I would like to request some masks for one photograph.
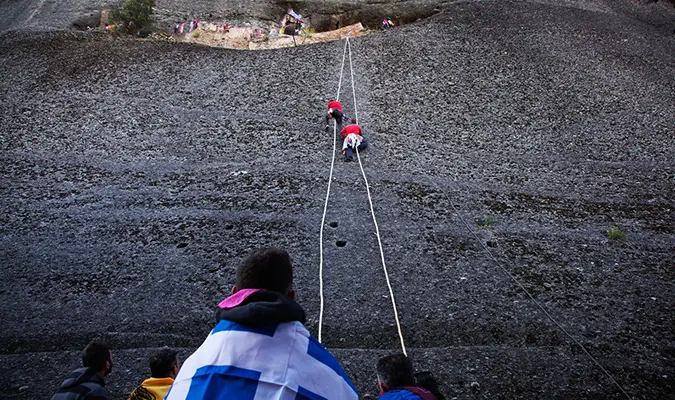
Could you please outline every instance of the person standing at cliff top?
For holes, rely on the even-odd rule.
[[[382,25],[384,29],[390,29],[394,27],[394,22],[389,17],[385,17],[382,21]]]

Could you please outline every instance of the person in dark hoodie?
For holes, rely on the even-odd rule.
[[[61,386],[50,400],[111,400],[109,393],[105,388],[105,382],[104,378],[112,371],[112,353],[106,343],[98,339],[93,339],[86,347],[83,352],[82,361],[83,368],[76,369],[64,380]]]
[[[216,313],[216,325],[200,347],[184,362],[165,400],[206,399],[235,399],[239,400],[268,399],[315,399],[319,398],[349,400],[358,398],[357,391],[338,362],[304,327],[305,312],[295,301],[295,291],[292,286],[293,274],[290,256],[285,250],[277,248],[261,248],[251,252],[236,270],[236,281],[230,296],[219,304]]]
[[[379,400],[437,400],[437,398],[429,391],[417,385],[411,360],[403,354],[395,354],[379,358],[377,365],[377,370],[378,384],[380,391]]]

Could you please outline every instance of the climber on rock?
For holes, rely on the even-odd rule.
[[[344,162],[353,161],[353,153],[356,149],[361,150],[365,149],[368,145],[367,141],[363,137],[363,131],[354,118],[351,124],[344,127],[340,132],[343,142],[343,146]]]
[[[325,129],[327,132],[329,128],[329,120],[334,119],[337,125],[342,125],[346,118],[343,113],[342,105],[339,101],[335,100],[331,100],[328,104],[328,110],[325,119],[326,124]]]

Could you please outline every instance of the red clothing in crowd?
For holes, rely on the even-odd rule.
[[[363,136],[362,131],[359,125],[353,124],[352,125],[348,125],[343,128],[340,132],[342,138],[344,139],[350,134],[356,134],[360,136]]]
[[[328,108],[331,109],[337,109],[341,111],[342,111],[342,106],[340,102],[336,100],[334,100],[328,103]]]

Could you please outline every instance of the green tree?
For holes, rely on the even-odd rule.
[[[130,34],[143,35],[148,33],[151,31],[154,20],[152,16],[155,4],[155,0],[128,0],[123,7],[112,12],[113,21],[119,24],[121,30]]]

